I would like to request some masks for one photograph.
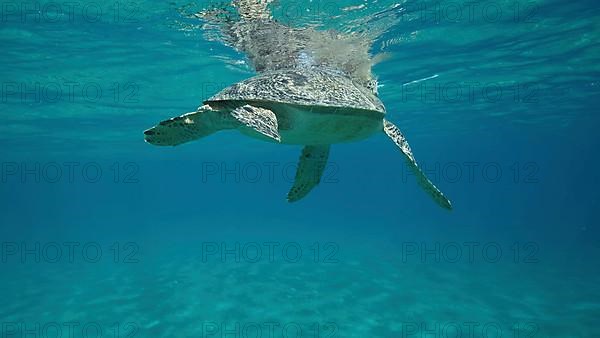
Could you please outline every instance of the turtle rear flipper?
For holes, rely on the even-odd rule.
[[[236,121],[231,118],[229,114],[225,114],[217,110],[213,110],[209,105],[200,106],[197,111],[163,121],[154,127],[144,131],[145,141],[151,144],[159,146],[174,146],[201,138],[223,129],[231,129],[237,126]]]
[[[407,163],[415,175],[420,186],[441,206],[446,209],[451,210],[452,208],[451,203],[437,187],[429,180],[420,168],[419,168],[406,139],[399,129],[399,128],[390,122],[384,119],[383,124],[386,135],[391,138],[400,149],[405,156]]]
[[[294,202],[299,200],[306,196],[314,187],[320,183],[321,177],[325,169],[329,155],[330,145],[317,145],[311,146],[309,145],[304,147],[299,162],[293,187],[290,190],[287,196],[288,202]]]

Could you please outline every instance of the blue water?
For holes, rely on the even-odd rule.
[[[402,129],[427,176],[454,202],[452,212],[441,209],[421,190],[394,144],[382,134],[357,143],[334,145],[322,183],[300,202],[290,204],[284,199],[293,179],[301,147],[261,142],[231,130],[178,147],[158,148],[145,143],[142,132],[160,121],[192,110],[220,89],[255,74],[244,55],[222,44],[211,29],[188,14],[219,5],[215,2],[76,2],[73,11],[67,2],[2,2],[0,33],[2,97],[0,107],[0,259],[0,337],[600,337],[600,242],[597,161],[600,83],[600,8],[595,1],[470,2],[390,1],[292,2],[283,0],[272,5],[274,17],[291,26],[358,32],[387,27],[374,41],[371,54],[385,53],[374,69],[379,79],[379,94],[387,109],[387,117]]]

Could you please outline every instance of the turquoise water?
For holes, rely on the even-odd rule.
[[[178,147],[158,148],[144,142],[143,131],[163,120],[193,110],[222,88],[256,74],[244,55],[223,44],[216,29],[191,14],[224,5],[217,2],[3,2],[0,29],[2,95],[0,107],[0,205],[2,337],[599,337],[600,308],[600,231],[598,227],[598,127],[600,7],[593,1],[470,2],[390,1],[292,2],[286,0],[271,4],[273,16],[284,24],[372,36],[371,52],[382,60],[372,68],[379,81],[379,96],[387,107],[387,118],[402,129],[426,174],[454,202],[451,213],[436,206],[417,184],[399,151],[383,133],[357,143],[333,145],[322,183],[300,202],[289,204],[284,197],[292,183],[301,147],[261,142],[231,130]]]

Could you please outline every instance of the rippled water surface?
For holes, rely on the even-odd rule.
[[[178,147],[157,148],[144,142],[143,131],[159,122],[192,110],[224,87],[255,75],[254,63],[227,39],[222,28],[240,18],[232,5],[220,2],[38,2],[3,2],[1,15],[0,186],[0,287],[2,336],[24,337],[26,328],[38,330],[38,336],[54,337],[58,325],[64,337],[71,322],[81,323],[73,337],[90,337],[99,326],[105,336],[168,337],[272,337],[281,337],[424,337],[428,331],[442,337],[600,337],[596,318],[600,317],[598,199],[598,106],[600,70],[600,6],[594,1],[292,1],[270,3],[271,17],[282,25],[370,42],[367,51],[389,119],[403,131],[425,173],[454,203],[451,213],[436,206],[417,184],[402,155],[383,133],[361,142],[332,145],[327,168],[319,186],[299,203],[286,203],[285,196],[294,179],[301,147],[262,142],[230,130]],[[361,43],[335,45],[329,40],[320,47],[331,57],[363,60]],[[283,56],[288,42],[266,32],[264,44],[278,45],[271,57]],[[317,60],[303,54],[297,57],[307,64]]]

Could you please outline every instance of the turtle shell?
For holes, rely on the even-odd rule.
[[[371,91],[356,83],[343,73],[324,69],[306,68],[298,68],[266,72],[240,82],[226,88],[206,101],[205,104],[222,101],[265,102],[311,106],[328,107],[349,108],[373,111],[385,114],[385,107],[378,97]]]

